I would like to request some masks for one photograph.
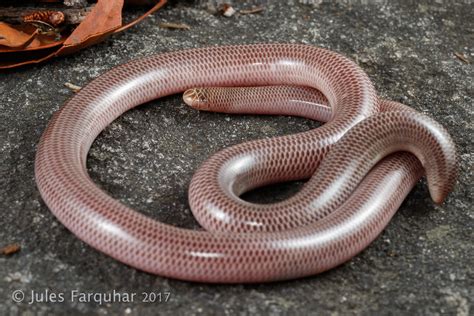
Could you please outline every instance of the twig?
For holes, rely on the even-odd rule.
[[[60,12],[64,14],[66,24],[78,24],[82,22],[87,15],[92,9],[93,5],[86,8],[72,8],[56,7],[52,8],[50,7],[46,8],[34,7],[0,7],[0,21],[6,22],[12,24],[16,24],[23,23],[24,17],[30,15],[40,12],[47,11],[51,11]]]
[[[258,6],[260,7],[257,7],[249,9],[244,9],[239,11],[239,13],[244,15],[249,14],[255,14],[264,11],[264,7],[262,6]]]
[[[176,29],[184,29],[188,30],[192,28],[188,25],[184,23],[175,23],[167,22],[163,22],[159,24],[159,27],[163,28]]]
[[[464,55],[464,54],[456,52],[454,52],[454,54],[458,59],[467,64],[470,64],[470,62]]]

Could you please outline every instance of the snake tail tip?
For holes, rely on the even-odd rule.
[[[452,189],[453,188],[448,188],[436,187],[429,186],[430,195],[432,199],[435,204],[439,205],[443,204],[447,197],[450,191],[451,193]]]

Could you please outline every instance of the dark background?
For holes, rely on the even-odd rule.
[[[425,315],[468,315],[472,309],[473,286],[472,203],[473,122],[472,117],[472,66],[456,58],[455,52],[463,53],[471,61],[473,37],[472,4],[399,4],[373,5],[323,4],[316,6],[297,4],[267,4],[261,14],[236,16],[229,18],[211,14],[188,1],[168,5],[136,27],[69,57],[56,59],[45,64],[0,74],[0,247],[17,241],[23,250],[11,256],[0,256],[0,315],[24,315],[57,313],[110,315],[199,314],[291,314],[340,315],[353,314],[394,315],[407,312]],[[68,232],[52,215],[42,201],[34,183],[33,165],[36,144],[50,117],[73,93],[63,85],[70,82],[81,86],[114,66],[134,58],[157,53],[203,46],[268,42],[304,43],[328,48],[352,58],[369,74],[381,96],[404,103],[432,116],[447,128],[457,143],[461,163],[459,180],[455,190],[441,206],[433,205],[424,182],[417,185],[381,236],[362,253],[346,264],[321,275],[293,281],[268,284],[220,286],[182,282],[151,275],[138,271],[97,252]],[[199,112],[187,108],[177,96],[155,101],[128,112],[108,127],[98,138],[91,149],[88,164],[92,178],[113,196],[140,211],[166,223],[191,228],[198,227],[187,206],[187,187],[194,170],[211,154],[222,148],[247,140],[307,130],[318,125],[303,119],[286,117],[234,116]],[[67,292],[76,289],[85,292],[106,292],[114,290],[128,292],[171,291],[171,297],[168,303],[141,303],[97,305],[90,303],[58,303],[16,304],[11,299],[11,293],[17,289],[38,291]],[[287,184],[257,191],[246,196],[253,201],[271,201],[274,196],[281,198],[297,190],[299,184]],[[157,27],[160,21],[188,23],[192,30],[168,30]],[[131,11],[127,17],[137,16],[140,12]]]

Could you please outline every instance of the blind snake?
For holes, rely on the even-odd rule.
[[[440,204],[452,189],[456,179],[457,162],[455,146],[447,131],[433,119],[397,103],[380,99],[367,75],[352,61],[334,52],[306,45],[284,44],[258,44],[202,48],[161,54],[132,61],[114,68],[89,83],[54,114],[38,144],[35,165],[36,182],[44,201],[57,218],[78,237],[93,247],[126,264],[147,272],[184,280],[218,283],[264,282],[297,278],[316,274],[342,264],[366,248],[382,231],[419,178],[426,173],[431,198]],[[207,231],[194,231],[166,225],[141,214],[112,198],[92,181],[86,170],[87,153],[94,140],[105,127],[127,110],[156,98],[185,91],[184,100],[194,108],[220,112],[295,115],[328,122],[321,127],[302,133],[248,142],[224,149],[206,161],[193,177],[189,190],[189,200],[194,216]],[[239,195],[253,188],[271,183],[310,178],[298,193],[283,202],[261,205],[241,200]]]

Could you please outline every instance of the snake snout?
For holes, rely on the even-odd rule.
[[[209,101],[206,95],[203,90],[204,89],[196,88],[192,88],[194,89],[189,89],[184,92],[183,95],[183,99],[186,104],[195,109],[200,110],[207,110],[209,107]]]
[[[188,105],[192,107],[193,107],[194,102],[196,98],[196,89],[187,89],[183,94],[183,101]]]

